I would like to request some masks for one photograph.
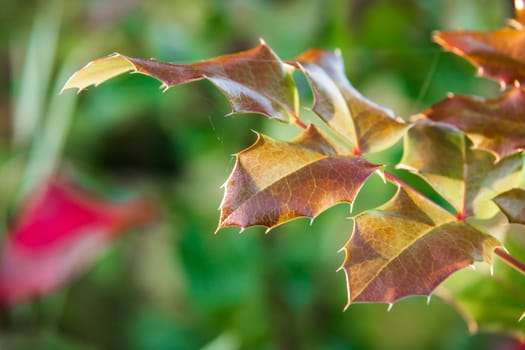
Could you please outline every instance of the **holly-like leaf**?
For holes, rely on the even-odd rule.
[[[23,301],[49,293],[86,268],[115,237],[129,227],[149,222],[154,217],[151,204],[143,201],[111,202],[98,198],[77,189],[62,180],[57,179],[31,194],[19,213],[12,231],[8,235],[3,244],[0,259],[0,304],[6,305]]]
[[[525,108],[525,92],[519,88],[513,88],[499,98],[491,99],[458,95],[452,95],[423,112],[423,116],[434,121],[448,124],[465,132],[472,141],[475,147],[487,150],[494,153],[497,157],[502,158],[508,155],[525,149],[525,116],[523,112]]]
[[[450,51],[464,58],[478,68],[478,74],[496,80],[503,86],[513,84],[520,85],[525,82],[525,30],[523,27],[523,23],[518,21],[510,21],[511,26],[494,31],[488,32],[471,31],[465,30],[436,32],[433,38],[435,42],[442,46],[445,50]]]
[[[464,317],[471,332],[484,331],[503,333],[508,333],[525,342],[525,311],[525,276],[509,266],[499,259],[495,259],[492,277],[488,270],[477,267],[477,271],[460,271],[444,283],[442,287],[436,293],[457,308],[460,313]],[[525,231],[517,225],[512,225],[505,239],[504,243],[514,257],[521,260],[525,259]]]
[[[392,145],[402,136],[406,128],[406,124],[400,119],[395,117],[393,112],[365,98],[351,85],[346,76],[342,58],[339,52],[312,49],[305,52],[294,59],[295,63],[304,71],[314,95],[314,100],[313,110],[324,122],[345,139],[354,147],[354,153],[358,154],[364,152],[374,152],[382,150]]]
[[[506,216],[511,223],[516,223],[525,225],[525,190],[516,188],[503,193],[494,198],[494,201]]]
[[[290,142],[280,141],[258,134],[258,139],[252,146],[237,154],[235,167],[225,185],[225,194],[221,206],[219,229],[226,226],[239,226],[243,228],[260,224],[269,228],[298,217],[308,217],[313,218],[321,212],[339,202],[352,202],[364,182],[379,166],[370,163],[360,157],[337,154],[333,144],[311,125],[296,139]]]
[[[406,168],[426,179],[430,185],[452,205],[460,217],[469,217],[475,215],[480,218],[488,218],[498,211],[491,199],[495,196],[512,188],[519,184],[521,180],[522,159],[520,154],[515,154],[502,159],[495,164],[495,157],[490,153],[482,150],[472,149],[470,143],[463,134],[445,125],[422,122],[417,122],[409,129],[404,140],[404,155],[398,167]]]
[[[227,97],[232,107],[234,113],[258,113],[288,123],[296,118],[298,99],[295,85],[290,73],[292,68],[283,63],[279,57],[263,42],[255,48],[234,54],[222,56],[190,64],[175,64],[160,62],[154,59],[146,60],[122,55],[118,53],[92,61],[71,76],[62,89],[76,88],[80,91],[91,85],[97,85],[115,76],[128,72],[144,74],[155,78],[162,82],[165,89],[178,85],[203,79],[207,79],[217,86]]]
[[[471,264],[475,261],[491,262],[493,249],[500,245],[496,239],[477,230],[464,221],[460,221],[443,209],[412,190],[400,187],[392,200],[377,209],[368,211],[354,218],[354,232],[344,248],[346,255],[342,267],[346,275],[348,291],[348,305],[353,302],[377,302],[392,303],[401,298],[412,295],[430,295],[438,285],[454,272]]]

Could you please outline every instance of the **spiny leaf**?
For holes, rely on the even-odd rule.
[[[478,74],[488,77],[497,81],[503,86],[514,84],[519,85],[525,83],[525,30],[522,23],[518,21],[511,21],[512,26],[489,32],[469,31],[465,30],[436,32],[433,38],[435,42],[442,46],[445,50],[450,51],[464,58],[478,68]]]
[[[348,290],[348,305],[353,302],[379,302],[392,303],[401,298],[412,295],[428,295],[452,273],[477,261],[491,262],[493,249],[499,245],[496,239],[477,230],[463,221],[458,221],[455,217],[412,190],[400,187],[392,200],[377,209],[368,211],[354,218],[354,232],[344,248],[346,255],[342,267],[346,274]]]
[[[523,89],[515,88],[509,91],[499,98],[489,99],[468,96],[452,95],[423,112],[423,116],[429,119],[451,125],[465,132],[472,141],[475,147],[490,151],[500,158],[519,151],[525,149],[525,113],[525,97]]]
[[[500,332],[509,333],[525,342],[525,320],[519,320],[525,309],[525,277],[521,274],[500,260],[495,259],[492,277],[489,272],[478,267],[476,271],[460,271],[444,283],[437,293],[457,308],[466,320],[471,332],[480,331]],[[505,239],[504,243],[514,257],[521,260],[525,259],[525,231],[514,225]]]
[[[91,85],[97,85],[113,77],[130,71],[147,75],[155,78],[162,82],[165,89],[177,85],[204,79],[208,79],[220,89],[228,99],[232,107],[234,113],[258,113],[285,122],[289,122],[295,118],[297,111],[297,94],[295,86],[290,74],[291,67],[287,67],[266,44],[263,42],[255,48],[239,53],[217,57],[207,60],[189,64],[175,64],[160,62],[153,59],[147,60],[116,54],[95,60],[89,63],[70,77],[63,89],[74,88],[81,90]]]
[[[401,119],[395,117],[392,111],[382,107],[364,97],[351,85],[346,76],[343,61],[339,52],[312,49],[305,52],[294,59],[307,77],[315,99],[313,108],[314,112],[336,132],[342,136],[354,147],[355,153],[380,151],[390,146],[400,138],[407,126]]]
[[[511,223],[516,223],[525,225],[525,190],[516,188],[503,193],[494,198],[494,201],[506,216]]]
[[[56,179],[31,195],[16,220],[14,227],[3,244],[0,260],[0,304],[11,304],[47,294],[87,267],[105,247],[109,245],[116,235],[129,227],[149,222],[154,217],[150,204],[142,201],[135,201],[119,203],[109,202],[74,188],[62,179]]]
[[[450,203],[461,217],[469,217],[474,215],[485,218],[492,216],[497,210],[491,199],[498,194],[517,186],[521,180],[521,172],[522,162],[521,155],[515,154],[505,158],[494,164],[495,159],[492,154],[481,150],[471,149],[470,144],[463,134],[447,126],[424,122],[418,122],[409,129],[404,140],[404,155],[398,167],[407,168],[426,179],[432,187]]]
[[[371,164],[361,157],[349,156],[337,154],[333,145],[314,126],[310,126],[298,138],[290,142],[279,141],[259,134],[256,143],[238,154],[234,169],[226,183],[224,198],[221,205],[221,216],[218,229],[227,226],[239,226],[243,228],[256,225],[262,225],[270,228],[295,218],[303,216],[313,218],[321,212],[339,202],[352,202],[363,183],[379,166]]]

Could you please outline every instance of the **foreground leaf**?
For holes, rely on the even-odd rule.
[[[348,305],[353,302],[377,302],[392,303],[404,297],[412,295],[430,295],[438,285],[454,272],[471,264],[475,261],[491,262],[493,249],[500,245],[496,239],[477,230],[463,221],[458,221],[455,217],[417,193],[409,189],[399,188],[394,198],[384,205],[374,210],[370,210],[354,218],[354,232],[344,248],[346,255],[342,267],[346,274],[348,290]]]
[[[258,47],[242,52],[218,57],[207,60],[189,64],[175,64],[160,62],[153,59],[147,60],[116,54],[95,60],[89,63],[70,77],[63,89],[76,88],[80,91],[91,85],[97,85],[115,76],[128,72],[139,73],[153,77],[162,82],[165,89],[178,85],[204,79],[208,79],[220,89],[228,99],[235,113],[257,113],[286,122],[291,121],[297,114],[297,92],[288,68],[265,43],[261,43]]]
[[[351,85],[346,76],[343,61],[339,52],[312,49],[305,52],[294,59],[300,66],[307,77],[315,99],[313,108],[314,112],[336,132],[346,139],[354,148],[355,153],[380,151],[392,145],[402,136],[406,128],[406,124],[400,119],[395,117],[392,111],[380,106],[364,97]]]
[[[470,144],[463,134],[444,125],[422,122],[418,122],[411,127],[407,133],[404,142],[404,155],[398,167],[406,168],[426,179],[432,187],[452,205],[460,217],[468,217],[476,215],[480,218],[488,218],[497,212],[497,208],[491,200],[495,196],[514,187],[520,183],[521,179],[522,158],[519,153],[505,158],[494,164],[495,158],[492,154],[481,150],[471,149]]]
[[[520,320],[525,310],[525,277],[517,271],[496,258],[493,269],[494,273],[492,277],[488,270],[471,271],[467,270],[459,272],[444,283],[442,290],[438,290],[438,294],[457,308],[464,317],[471,332],[485,331],[511,334],[525,342],[525,320]],[[525,260],[525,231],[517,225],[513,225],[504,242],[514,258]]]
[[[525,107],[525,94],[523,90],[515,87],[499,98],[489,99],[468,96],[452,95],[422,113],[425,117],[434,121],[448,124],[465,132],[472,141],[475,147],[490,151],[500,158],[519,151],[525,149],[525,115],[523,111]]]
[[[14,227],[4,243],[0,259],[0,304],[11,304],[48,294],[87,267],[114,238],[129,227],[148,222],[152,219],[153,213],[149,203],[138,201],[119,203],[112,203],[95,197],[72,187],[62,180],[55,180],[29,197],[17,218]]]
[[[499,82],[503,85],[520,84],[522,85],[525,81],[525,46],[523,45],[525,41],[525,30],[522,23],[517,21],[513,21],[511,26],[494,31],[488,32],[469,31],[465,30],[436,32],[433,38],[435,42],[442,46],[445,50],[450,51],[464,58],[477,67],[479,74],[493,79]]]
[[[525,225],[525,189],[513,189],[501,194],[494,199],[494,201],[506,216],[511,223],[516,223]]]
[[[364,182],[379,166],[371,164],[361,157],[338,155],[334,147],[314,126],[310,126],[296,139],[290,142],[279,141],[259,134],[256,142],[251,146],[237,155],[236,165],[225,186],[225,194],[221,206],[221,216],[218,229],[227,226],[239,226],[243,228],[256,225],[272,227],[301,216],[313,218],[324,210],[340,202],[352,202]]]

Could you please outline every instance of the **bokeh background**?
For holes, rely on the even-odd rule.
[[[335,273],[344,256],[337,253],[350,236],[349,205],[341,204],[323,213],[311,224],[302,218],[264,234],[264,229],[252,228],[240,235],[237,229],[225,229],[214,235],[222,193],[220,187],[235,164],[232,155],[255,141],[254,129],[280,139],[299,134],[299,129],[252,115],[224,116],[231,111],[226,99],[209,82],[199,82],[160,92],[158,82],[142,75],[122,76],[77,96],[73,90],[57,95],[69,75],[89,61],[116,51],[132,56],[184,63],[250,48],[262,37],[282,59],[291,58],[310,47],[341,49],[350,81],[366,96],[393,109],[398,116],[407,118],[452,92],[494,96],[499,92],[494,83],[474,77],[475,70],[461,59],[444,52],[430,40],[432,31],[439,29],[496,29],[512,16],[512,1],[499,0],[351,0],[243,0],[141,1],[137,0],[33,1],[3,0],[0,15],[0,114],[1,206],[5,228],[9,219],[12,184],[22,180],[27,184],[59,167],[73,173],[77,179],[111,196],[126,191],[147,195],[158,203],[162,215],[153,226],[127,233],[103,254],[90,269],[56,292],[37,301],[14,306],[0,312],[0,346],[4,349],[329,349],[510,349],[511,342],[503,336],[485,333],[470,335],[459,312],[435,296],[428,306],[425,298],[409,298],[397,303],[389,313],[386,305],[356,304],[343,313],[346,297],[344,273]],[[395,190],[373,176],[353,207],[355,212],[383,203]],[[393,164],[402,156],[400,143],[371,159]],[[311,96],[303,78],[297,76],[303,107],[311,106]]]

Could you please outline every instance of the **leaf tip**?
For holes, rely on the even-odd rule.
[[[433,294],[429,294],[427,297],[426,302],[427,305],[429,305],[431,301],[432,295]]]
[[[393,303],[389,303],[387,308],[387,312],[390,312],[392,309],[394,305]]]
[[[270,233],[270,232],[272,229],[272,227],[267,227],[264,233],[265,235],[269,233]]]
[[[376,169],[375,171],[377,174],[382,180],[385,185],[387,182],[386,175],[385,177],[384,169],[380,168]]]
[[[518,320],[518,322],[521,322],[525,317],[525,311],[524,311]]]
[[[484,72],[484,71],[483,67],[478,67],[477,71],[476,72],[476,76],[480,77],[483,76]]]

